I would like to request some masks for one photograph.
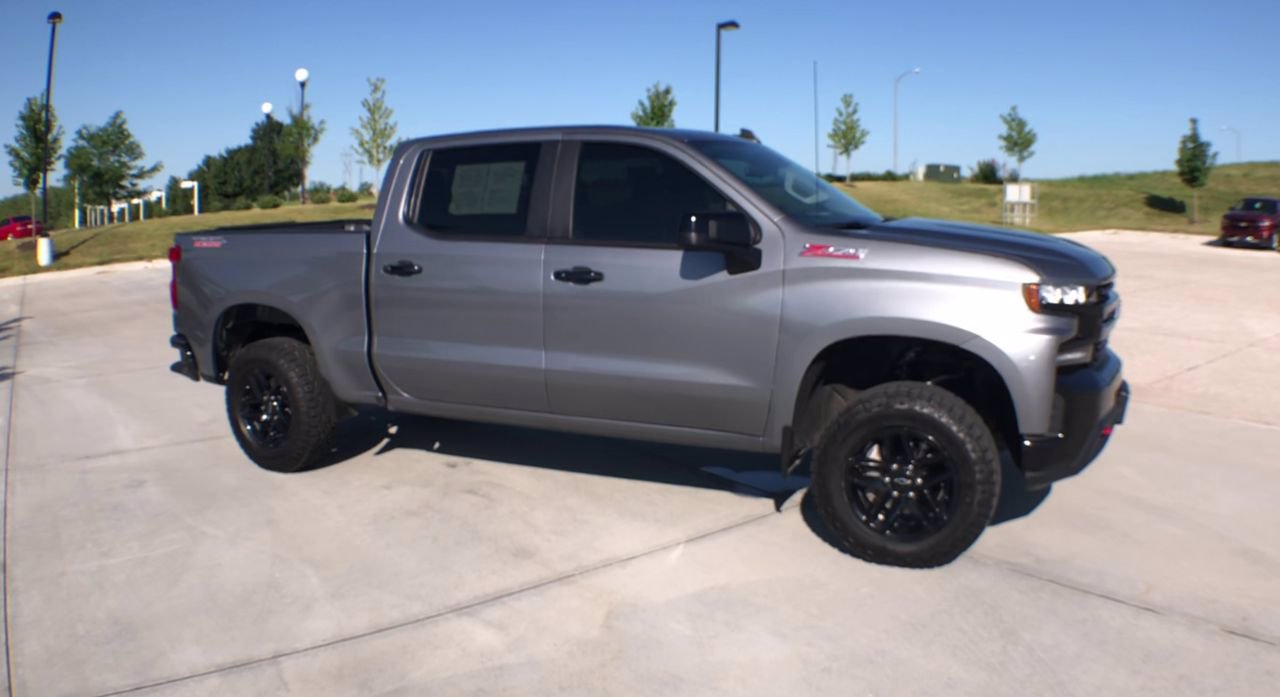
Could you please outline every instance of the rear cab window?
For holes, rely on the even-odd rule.
[[[543,146],[539,142],[520,143],[435,149],[423,155],[423,169],[417,178],[417,195],[407,217],[412,226],[431,235],[461,238],[522,238],[529,234],[529,214],[534,196],[533,189]]]

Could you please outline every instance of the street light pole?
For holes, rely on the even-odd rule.
[[[733,31],[740,28],[739,23],[732,20],[721,22],[716,25],[716,55],[715,60],[714,131],[718,133],[720,129],[720,75],[721,53],[721,34],[725,31]]]
[[[49,237],[49,227],[47,187],[50,154],[51,96],[57,27],[63,20],[60,12],[54,11],[48,15],[47,20],[51,27],[51,31],[44,100],[44,137],[42,167],[42,214],[40,238],[36,240],[37,250],[37,263],[41,266],[50,266],[54,259],[54,251],[52,241]]]
[[[893,171],[898,174],[898,100],[899,86],[902,79],[910,75],[922,73],[921,69],[918,67],[900,74],[895,80],[894,85],[893,110]]]
[[[301,92],[299,113],[300,125],[303,130],[300,136],[302,140],[301,146],[302,164],[302,169],[300,189],[300,201],[304,206],[307,202],[306,179],[306,170],[309,153],[307,153],[310,127],[306,111],[305,96],[305,89],[310,72],[305,68],[300,68],[295,71],[295,78],[300,85]]]
[[[1241,135],[1240,131],[1233,127],[1229,126],[1224,126],[1221,130],[1230,132],[1234,135],[1235,143],[1235,159],[1237,163],[1242,162],[1241,139]]]
[[[261,109],[265,117],[267,154],[266,166],[267,164],[266,183],[265,191],[267,195],[273,195],[272,187],[274,170],[273,169],[273,133],[271,113],[273,109],[272,102],[265,102],[261,105]]]

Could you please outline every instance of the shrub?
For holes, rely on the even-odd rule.
[[[316,181],[309,185],[307,189],[309,195],[319,193],[327,193],[331,194],[334,190],[332,186],[322,181]]]
[[[369,196],[373,195],[373,183],[366,181],[361,181],[357,188],[357,193],[362,196]]]
[[[253,203],[247,198],[242,197],[232,200],[227,208],[230,210],[247,210],[252,209]]]
[[[898,174],[889,169],[882,172],[854,172],[851,178],[847,179],[845,174],[826,173],[821,176],[828,182],[844,182],[848,180],[855,181],[902,181],[910,178],[904,174]]]
[[[331,194],[327,191],[309,191],[308,198],[309,202],[315,204],[328,204],[331,200]]]
[[[336,194],[336,201],[339,203],[353,203],[357,201],[359,197],[357,193],[346,189],[339,189]]]
[[[282,200],[278,197],[273,195],[266,195],[259,198],[256,203],[258,208],[263,210],[279,208],[282,204]]]
[[[1000,174],[1000,167],[995,159],[980,160],[972,169],[970,180],[975,183],[984,184],[1001,184],[1003,180]]]

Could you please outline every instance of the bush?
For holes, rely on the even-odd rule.
[[[373,183],[366,181],[361,181],[357,188],[357,193],[362,196],[373,196]]]
[[[331,194],[327,191],[310,191],[308,194],[308,202],[315,204],[328,204],[331,200]]]
[[[334,190],[332,186],[322,181],[316,181],[309,185],[307,189],[309,195],[319,193],[326,193],[331,194]]]
[[[253,208],[253,203],[247,198],[242,197],[233,200],[227,207],[228,210],[233,210],[237,211],[242,210],[248,210]]]
[[[1003,180],[1000,173],[1000,166],[995,159],[980,160],[972,169],[970,180],[975,183],[984,184],[1001,184]]]
[[[896,173],[891,170],[886,170],[883,172],[853,172],[851,181],[902,181],[910,178],[906,175]],[[846,182],[846,176],[842,174],[826,173],[821,176],[829,182]]]
[[[339,189],[336,194],[336,201],[339,203],[355,203],[359,198],[358,193],[345,189]]]
[[[256,203],[258,208],[263,210],[279,208],[283,202],[279,197],[272,195],[266,195],[259,198]]]

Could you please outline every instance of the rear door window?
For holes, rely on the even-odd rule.
[[[451,148],[432,151],[428,157],[413,222],[418,227],[432,234],[461,237],[522,237],[526,235],[531,192],[541,146],[538,142],[503,145]]]

